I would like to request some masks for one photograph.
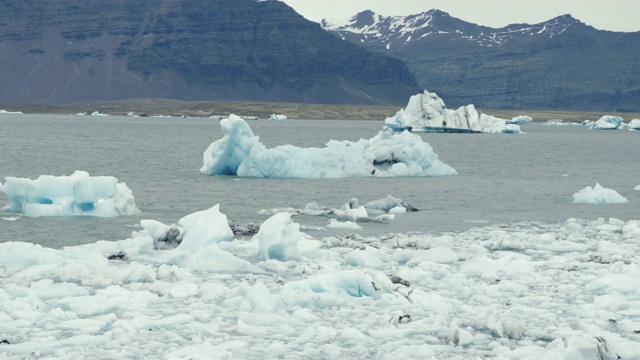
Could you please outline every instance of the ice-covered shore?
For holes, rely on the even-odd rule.
[[[549,358],[640,359],[640,273],[635,256],[640,240],[640,222],[612,219],[589,221],[571,219],[559,224],[521,223],[475,228],[461,233],[397,235],[369,238],[354,236],[316,239],[301,232],[287,214],[276,214],[262,224],[260,236],[234,239],[218,206],[186,216],[178,222],[183,231],[149,220],[130,239],[95,243],[56,250],[22,242],[0,242],[0,322],[0,357],[5,359],[44,358],[227,358],[301,357],[306,358]],[[170,237],[182,237],[182,243],[171,250],[154,250],[154,244]]]

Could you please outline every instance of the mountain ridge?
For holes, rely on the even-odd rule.
[[[401,104],[420,88],[405,64],[389,56],[369,51],[338,40],[279,1],[233,0],[151,0],[140,2],[121,0],[77,0],[37,1],[7,0],[0,3],[0,77],[4,80],[0,90],[0,101],[55,103],[133,98],[170,98],[180,100],[219,100],[288,101],[318,103]]]
[[[640,111],[640,32],[622,33],[598,30],[567,14],[536,24],[511,24],[501,28],[493,28],[467,22],[451,16],[445,12],[434,9],[423,13],[405,16],[383,16],[370,11],[360,12],[341,25],[327,20],[320,21],[323,28],[344,40],[405,61],[422,87],[438,94],[452,107],[472,103],[485,108],[561,109],[587,110]]]

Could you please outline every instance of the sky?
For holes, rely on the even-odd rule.
[[[526,23],[533,24],[543,22],[560,15],[569,14],[588,25],[603,30],[631,32],[640,30],[640,0],[281,0],[293,8],[307,19],[317,22],[324,18],[346,19],[363,10],[371,10],[384,16],[417,14],[434,8],[447,12],[452,16],[459,18],[465,21],[492,27],[501,27],[514,23]]]

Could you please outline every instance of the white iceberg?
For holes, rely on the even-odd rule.
[[[269,119],[270,120],[286,120],[288,119],[287,116],[280,114],[272,114]]]
[[[597,184],[592,188],[588,186],[573,195],[574,203],[595,204],[616,204],[629,202],[626,198],[622,196],[614,190],[602,187],[599,183],[595,183]]]
[[[274,215],[262,224],[258,233],[252,238],[258,241],[259,245],[259,256],[263,259],[273,259],[283,261],[300,259],[300,255],[297,248],[297,242],[304,236],[300,231],[300,225],[292,221],[289,213],[279,213]]]
[[[9,111],[2,109],[0,109],[0,114],[9,115],[20,115],[24,113],[20,111]]]
[[[226,273],[241,272],[253,272],[253,266],[248,261],[241,259],[230,253],[219,248],[217,243],[221,241],[229,241],[233,239],[234,235],[228,224],[227,217],[219,211],[219,204],[209,209],[193,213],[182,218],[178,223],[184,230],[184,235],[179,245],[174,249],[168,251],[158,258],[160,262],[189,268],[193,270],[208,272],[222,272]]]
[[[346,141],[330,141],[325,148],[301,148],[290,145],[283,145],[268,150],[243,119],[231,114],[228,119],[222,119],[220,123],[225,136],[211,144],[204,153],[204,163],[200,171],[209,175],[231,175],[267,178],[334,178],[380,176],[436,176],[457,174],[454,169],[440,161],[429,144],[422,141],[420,136],[406,132],[394,134],[390,131],[381,131],[374,137],[368,140],[362,139],[356,142]]]
[[[624,125],[623,121],[621,117],[608,115],[603,115],[597,122],[592,122],[587,125],[589,129],[596,130],[614,130],[621,129]]]
[[[521,133],[518,125],[508,123],[508,121],[477,111],[473,105],[462,106],[456,110],[447,109],[442,99],[435,94],[425,90],[423,94],[412,95],[406,108],[399,111],[396,115],[385,120],[386,126],[397,131],[408,130],[418,132],[451,132],[482,133]]]
[[[111,176],[90,176],[87,172],[77,171],[69,176],[61,176],[41,175],[35,180],[25,178],[7,177],[5,184],[0,184],[0,192],[6,193],[11,203],[5,207],[11,211],[24,213],[24,215],[33,217],[44,216],[65,216],[76,215],[106,217],[112,217],[139,213],[131,190],[116,178]]]
[[[640,130],[640,119],[632,119],[627,126],[629,127],[629,130],[633,130],[637,131]]]
[[[99,111],[95,111],[90,115],[95,116],[109,116],[108,114],[100,113]]]

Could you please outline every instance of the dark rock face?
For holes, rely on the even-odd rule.
[[[549,109],[627,111],[640,111],[640,32],[628,33],[602,31],[586,25],[568,15],[561,16],[539,24],[515,24],[499,29],[480,26],[454,18],[442,11],[432,10],[418,15],[386,17],[367,11],[354,16],[349,24],[336,26],[324,20],[322,26],[344,40],[404,60],[422,87],[438,94],[451,108],[472,103],[481,108],[512,109]]]
[[[150,0],[140,1],[118,0],[5,0],[0,3],[0,76],[3,80],[0,90],[0,101],[45,102],[70,102],[145,97],[157,97],[184,100],[251,100],[334,103],[401,104],[420,89],[414,77],[402,62],[382,54],[369,51],[340,40],[322,30],[319,25],[306,20],[280,1],[230,0]]]

